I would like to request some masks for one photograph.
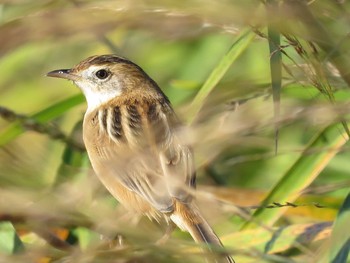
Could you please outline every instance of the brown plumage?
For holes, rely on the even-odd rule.
[[[140,67],[126,59],[111,55],[88,57],[72,69],[51,71],[47,76],[71,79],[82,91],[87,99],[88,107],[84,120],[83,129],[84,142],[92,165],[95,172],[103,184],[116,199],[127,208],[157,220],[162,217],[172,221],[183,230],[188,231],[196,242],[207,243],[209,248],[217,246],[222,247],[220,240],[195,206],[193,198],[193,190],[195,186],[195,173],[191,148],[181,142],[177,132],[180,124],[167,98],[157,85]],[[217,258],[218,262],[234,262],[230,256],[224,254]]]

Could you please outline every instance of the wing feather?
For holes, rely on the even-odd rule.
[[[148,103],[146,109],[132,109],[134,115],[139,114],[146,117],[142,120],[143,129],[148,129],[148,132],[142,134],[149,134],[147,143],[138,143],[138,135],[134,133],[135,140],[131,143],[105,139],[104,143],[96,142],[91,146],[87,147],[90,152],[92,148],[97,152],[103,153],[97,158],[93,158],[93,165],[96,172],[109,189],[106,179],[117,182],[132,192],[136,193],[139,197],[148,202],[157,210],[164,213],[173,212],[175,199],[184,202],[188,202],[191,198],[190,188],[195,186],[195,177],[192,153],[190,148],[182,143],[176,132],[180,124],[169,104],[163,101],[163,103]],[[88,141],[101,140],[101,136],[96,136],[92,134]],[[122,109],[122,105],[118,105],[118,110]],[[113,193],[117,199],[118,199],[118,193]],[[102,136],[108,138],[108,132],[106,132],[106,136]],[[107,129],[112,126],[107,124]],[[141,119],[138,115],[138,120]]]

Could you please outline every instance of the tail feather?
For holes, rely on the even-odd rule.
[[[174,213],[170,217],[174,223],[180,227],[183,231],[188,231],[194,240],[198,243],[203,243],[207,244],[210,251],[213,251],[212,248],[218,247],[224,248],[223,244],[203,216],[199,212],[197,208],[193,205],[190,206],[185,204],[177,204]],[[228,254],[224,253],[223,252],[221,260],[215,262],[236,263]]]

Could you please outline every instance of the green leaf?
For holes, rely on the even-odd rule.
[[[83,250],[88,248],[90,243],[94,241],[97,241],[101,239],[101,236],[95,232],[83,227],[78,227],[73,230],[74,235],[78,238],[80,246]]]
[[[349,139],[341,124],[334,124],[326,128],[315,137],[304,151],[303,153],[274,187],[262,203],[262,206],[270,204],[274,202],[284,203],[285,202],[293,202],[301,193],[303,189],[310,185],[329,162],[341,149],[342,147]],[[250,221],[243,225],[243,229],[255,227],[257,223],[271,226],[285,212],[286,208],[273,209],[259,208],[254,213]]]
[[[210,93],[215,87],[230,67],[243,52],[254,38],[255,34],[250,30],[245,30],[241,32],[241,33],[233,44],[230,49],[227,53],[220,61],[216,67],[212,71],[210,75],[199,91],[191,104],[188,114],[188,123],[192,123],[196,117],[202,106],[205,100]]]
[[[276,24],[275,17],[270,17],[268,29],[268,35],[270,55],[270,60],[271,82],[273,99],[274,113],[275,120],[279,120],[280,110],[280,98],[282,78],[282,57],[280,47],[281,42],[280,38],[280,34],[278,30],[278,25]],[[270,9],[270,14],[272,13],[271,11],[278,11],[278,7],[279,3],[274,0],[269,0],[267,3],[267,8]],[[275,126],[275,154],[278,150],[278,139],[279,129],[276,123]]]
[[[0,253],[13,254],[21,251],[25,248],[22,242],[18,236],[15,229],[12,224],[13,223],[7,222],[1,222],[0,225]]]
[[[32,116],[33,120],[41,123],[45,123],[54,119],[62,115],[67,111],[77,105],[78,105],[84,101],[84,98],[82,94],[78,94],[55,104],[37,113]],[[14,139],[18,136],[22,134],[25,130],[21,124],[18,120],[4,130],[0,135],[0,147],[6,144]]]
[[[63,182],[74,179],[80,178],[86,176],[86,169],[80,169],[83,168],[89,167],[90,164],[87,152],[68,144],[66,144],[62,158],[62,163],[61,163],[57,173],[56,178],[54,185],[58,185]],[[82,138],[82,121],[79,121],[75,126],[70,136],[72,138]]]
[[[330,241],[330,247],[329,262],[335,263],[339,263],[346,262],[349,254],[350,246],[350,230],[349,226],[350,218],[350,192],[346,198],[341,208],[340,209],[336,219],[333,226],[333,229]]]
[[[331,227],[331,222],[320,222],[322,223],[308,224],[297,224],[284,227],[275,228],[268,228],[250,229],[224,236],[222,240],[225,246],[228,250],[231,248],[238,251],[242,250],[245,251],[253,251],[261,253],[257,262],[263,262],[262,258],[266,257],[267,259],[274,254],[280,253],[291,249],[300,247],[302,245],[308,246],[315,242],[326,239],[328,238]],[[248,260],[244,260],[240,258],[246,253],[234,253],[237,262],[252,262],[252,259]],[[272,261],[266,260],[269,262],[290,262],[288,261]]]

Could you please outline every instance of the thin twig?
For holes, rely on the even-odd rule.
[[[85,151],[85,147],[80,143],[65,135],[57,126],[52,123],[42,123],[32,117],[17,113],[7,108],[0,106],[0,117],[10,122],[17,122],[23,129],[37,132],[39,133],[48,135],[51,138],[55,140],[59,140],[63,142],[80,151]]]

